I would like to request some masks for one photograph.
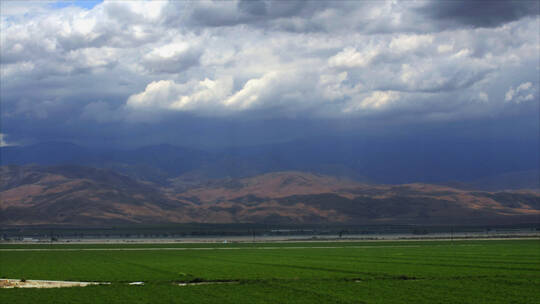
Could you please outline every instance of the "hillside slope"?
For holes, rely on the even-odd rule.
[[[489,192],[460,190],[448,187],[425,184],[383,185],[364,184],[349,180],[317,174],[294,171],[276,172],[240,179],[224,179],[195,184],[188,188],[163,187],[152,183],[139,181],[110,170],[76,166],[56,166],[48,167],[29,165],[0,167],[0,201],[1,221],[3,225],[61,224],[96,225],[107,223],[177,223],[195,222],[206,223],[276,223],[291,224],[311,223],[318,224],[339,223],[362,224],[392,223],[435,224],[508,223],[537,222],[540,218],[540,194],[524,191]]]

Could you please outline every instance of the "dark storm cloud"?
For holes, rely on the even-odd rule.
[[[174,26],[219,27],[226,27],[244,24],[248,24],[263,28],[275,28],[288,30],[285,25],[287,21],[282,19],[292,17],[297,18],[304,28],[315,26],[308,21],[315,14],[323,11],[328,8],[343,9],[347,7],[346,2],[304,1],[292,1],[243,0],[235,2],[205,1],[191,4],[186,6],[183,2],[171,2],[165,10],[165,23]],[[360,1],[355,5],[361,5]]]
[[[54,8],[45,5],[29,9],[25,3],[2,2],[1,71],[2,134],[16,142],[83,138],[94,143],[103,142],[102,136],[123,144],[167,142],[206,145],[244,144],[307,136],[313,132],[336,134],[344,131],[378,135],[393,125],[392,130],[407,129],[414,124],[442,124],[513,117],[534,123],[538,120],[529,113],[537,113],[539,92],[538,67],[538,19],[522,17],[538,13],[538,2],[463,2],[361,1],[149,1],[107,1],[88,9],[74,7]],[[497,135],[506,127],[493,124]],[[492,28],[505,22],[505,27]]]
[[[516,1],[486,1],[478,0],[474,1],[468,0],[456,0],[452,1],[434,1],[418,9],[418,12],[428,17],[435,22],[440,22],[450,25],[454,24],[456,25],[478,27],[496,27],[505,23],[515,21],[527,16],[534,16],[540,14],[539,2],[526,0]]]
[[[254,0],[250,1],[246,0],[243,0],[238,3],[238,7],[240,11],[245,12],[251,15],[259,16],[263,16],[267,14],[267,10],[265,1],[260,0]]]

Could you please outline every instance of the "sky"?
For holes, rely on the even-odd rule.
[[[342,136],[349,138],[425,138],[448,139],[465,138],[469,140],[514,140],[537,145],[539,129],[540,9],[538,1],[455,1],[102,1],[30,2],[2,1],[0,43],[1,85],[0,89],[1,117],[0,146],[30,144],[49,141],[67,141],[89,146],[134,147],[162,143],[194,147],[217,147],[251,145]]]

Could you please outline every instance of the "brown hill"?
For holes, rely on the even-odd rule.
[[[265,198],[279,198],[294,195],[309,195],[325,193],[345,192],[349,189],[353,189],[363,186],[353,181],[316,174],[292,171],[280,172],[269,173],[248,178],[238,179],[229,179],[210,182],[200,187],[197,187],[184,192],[184,195],[194,196],[205,201],[212,201],[218,199],[227,200],[249,195]]]
[[[0,206],[2,223],[7,224],[78,224],[100,224],[104,222],[140,222],[153,221],[157,218],[162,218],[166,221],[188,221],[192,220],[181,217],[184,207],[181,202],[169,199],[160,189],[150,184],[136,181],[112,171],[85,167],[72,166],[41,167],[37,166],[8,166],[0,168]]]
[[[62,224],[96,225],[121,222],[127,223],[188,222],[215,223],[341,223],[364,224],[388,223],[440,224],[537,222],[540,218],[540,195],[532,192],[488,192],[460,190],[448,187],[423,184],[391,185],[369,185],[322,175],[300,172],[277,172],[241,179],[230,179],[207,182],[187,189],[163,188],[147,182],[138,181],[109,170],[75,166],[42,167],[38,166],[0,166],[0,208],[2,225]]]

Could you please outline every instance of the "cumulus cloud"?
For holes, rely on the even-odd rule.
[[[409,51],[413,51],[421,47],[428,46],[432,43],[434,39],[432,35],[400,35],[400,36],[393,38],[389,44],[389,48],[393,51],[400,53]]]
[[[509,88],[505,95],[505,102],[513,102],[518,104],[527,101],[531,101],[535,99],[536,88],[534,88],[532,82],[526,82],[522,83],[514,89],[513,86]]]
[[[145,55],[143,56],[142,61],[143,65],[151,72],[164,73],[180,73],[193,66],[198,65],[202,52],[199,47],[189,43],[180,41],[163,45],[155,48]]]
[[[145,121],[159,123],[164,116],[189,115],[242,120],[264,118],[300,117],[332,119],[391,116],[397,121],[471,119],[505,115],[509,106],[525,113],[537,98],[538,36],[537,1],[505,2],[469,1],[465,2],[361,1],[265,1],[106,1],[88,9],[71,6],[60,8],[34,3],[26,8],[10,1],[2,3],[0,42],[2,89],[2,117],[62,121],[80,119],[97,123]]]
[[[399,94],[397,92],[389,91],[375,91],[368,96],[362,99],[357,103],[351,105],[344,109],[345,112],[349,112],[363,110],[379,110],[390,106],[392,102],[396,102],[399,98]]]
[[[244,111],[283,106],[291,110],[297,108],[304,98],[312,95],[304,91],[303,85],[311,86],[312,82],[300,83],[302,77],[292,72],[270,71],[262,75],[249,79],[238,88],[234,88],[235,79],[230,76],[214,79],[190,80],[183,83],[177,83],[172,80],[163,80],[151,82],[142,92],[132,95],[128,98],[126,104],[127,108],[134,110],[142,109],[151,110],[167,110],[185,112],[191,112],[207,116],[223,116]]]
[[[200,108],[210,108],[219,105],[222,99],[229,95],[232,89],[232,79],[228,79],[212,80],[207,78],[200,81],[193,80],[185,83],[177,83],[171,80],[166,80],[154,81],[147,85],[144,91],[130,96],[126,102],[127,107],[134,109],[145,109],[178,110],[182,111]]]
[[[3,147],[8,146],[8,145],[4,138],[5,136],[4,134],[0,133],[0,147]]]
[[[354,48],[350,47],[346,47],[344,50],[335,55],[330,58],[328,63],[332,67],[342,67],[349,68],[364,67],[370,64],[373,59],[378,55],[378,50],[374,49],[367,50],[363,52],[359,52]]]
[[[0,147],[5,147],[17,145],[17,144],[13,142],[9,142],[9,144],[6,139],[7,139],[7,135],[2,133],[0,133]]]

